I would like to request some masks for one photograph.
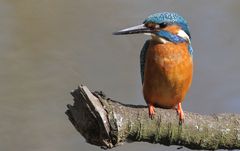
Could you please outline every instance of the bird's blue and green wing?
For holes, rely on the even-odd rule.
[[[145,62],[147,51],[149,46],[150,40],[147,40],[144,45],[141,51],[140,56],[140,67],[141,77],[142,83],[143,85],[144,75]]]

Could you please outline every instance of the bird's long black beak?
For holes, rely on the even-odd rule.
[[[155,31],[153,30],[152,30],[144,25],[145,24],[141,24],[141,25],[134,26],[129,28],[123,29],[119,31],[113,33],[113,35],[122,35],[131,34],[146,33],[152,33]]]

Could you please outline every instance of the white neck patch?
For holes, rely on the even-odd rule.
[[[189,36],[187,35],[185,31],[181,30],[179,30],[177,35],[181,37],[187,41],[189,43],[191,43]]]

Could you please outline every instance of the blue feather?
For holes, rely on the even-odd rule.
[[[183,38],[177,35],[175,35],[167,31],[163,30],[160,31],[156,33],[157,36],[165,38],[165,39],[174,43],[180,43],[185,42],[187,41]]]
[[[150,40],[147,40],[144,45],[142,49],[141,48],[140,59],[140,66],[141,78],[143,84],[144,79],[144,75],[145,61],[146,56],[147,52],[150,42]]]
[[[189,27],[186,20],[181,16],[176,13],[172,12],[161,12],[163,13],[158,13],[151,15],[147,18],[146,18],[144,22],[143,22],[144,24],[150,22],[148,23],[153,23],[160,24],[164,22],[169,23],[176,24],[180,26],[186,33],[190,38],[191,39],[189,28]]]
[[[190,43],[188,46],[188,50],[191,55],[193,55],[193,49]]]

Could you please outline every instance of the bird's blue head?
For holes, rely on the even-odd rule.
[[[190,34],[189,27],[186,20],[181,16],[176,13],[172,12],[164,12],[160,13],[152,14],[144,20],[143,24],[136,26],[124,29],[117,32],[113,33],[115,35],[134,34],[141,33],[150,34],[156,39],[158,39],[172,42],[176,43],[181,42],[186,42],[190,43],[191,38]]]
[[[174,24],[179,26],[189,37],[191,37],[190,34],[189,27],[187,21],[181,16],[176,13],[172,12],[161,12],[163,13],[158,13],[151,15],[145,19],[144,24],[152,23],[157,24],[161,26],[163,26],[174,25]]]

